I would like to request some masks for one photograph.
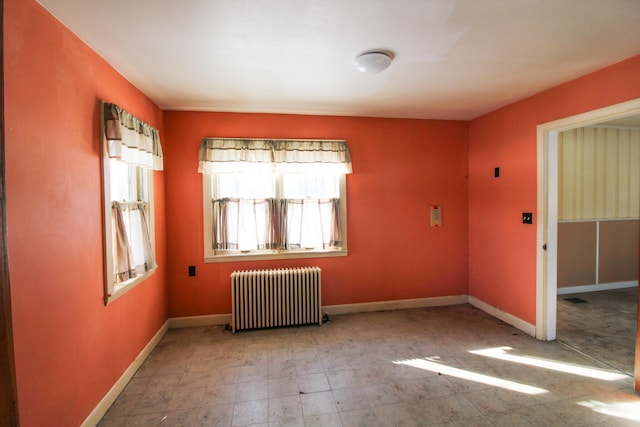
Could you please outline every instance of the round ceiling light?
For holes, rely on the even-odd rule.
[[[372,74],[378,73],[386,69],[391,63],[393,56],[391,52],[380,50],[370,51],[364,52],[357,56],[354,61],[354,64],[357,69],[363,73]]]

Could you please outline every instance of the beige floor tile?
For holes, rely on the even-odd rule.
[[[375,412],[373,408],[366,408],[364,409],[358,409],[339,413],[340,419],[343,427],[373,427],[382,426],[378,420],[376,416]]]
[[[154,392],[159,391],[163,391],[169,389],[173,389],[177,387],[181,379],[184,374],[168,374],[166,375],[159,375],[151,378],[148,383],[146,393]]]
[[[333,396],[336,406],[338,412],[342,412],[363,409],[367,409],[371,407],[370,401],[363,388],[359,387],[335,390],[333,392]]]
[[[297,377],[298,383],[299,391],[304,394],[320,392],[329,391],[331,388],[327,379],[326,375],[323,373],[315,373],[317,374],[302,375]]]
[[[202,404],[203,406],[207,406],[213,404],[221,404],[232,403],[236,401],[236,396],[237,392],[238,384],[225,384],[212,386],[207,387],[203,397]]]
[[[491,389],[465,393],[464,397],[470,401],[473,405],[485,414],[492,412],[507,412],[516,410],[522,408],[539,405],[541,401],[536,395],[532,395],[499,388],[491,388]]]
[[[304,418],[300,417],[301,418],[295,418],[287,419],[272,421],[269,422],[269,427],[305,427],[305,423]]]
[[[389,426],[416,427],[423,424],[414,418],[413,414],[405,404],[397,403],[398,404],[382,405],[376,406],[373,408],[377,421],[384,426]]]
[[[111,418],[104,418],[98,425],[98,427],[144,427],[156,425],[161,425],[164,415],[160,414],[143,414],[137,415],[123,417]]]
[[[239,382],[254,382],[260,380],[265,380],[268,376],[268,370],[266,362],[264,365],[249,365],[240,367],[239,376]]]
[[[199,415],[199,408],[194,408],[190,409],[172,411],[168,412],[163,415],[158,425],[164,427],[191,427],[199,425],[198,417]]]
[[[198,425],[202,426],[229,427],[232,423],[234,412],[234,404],[224,404],[222,405],[211,405],[203,406],[199,409],[198,418]]]
[[[239,382],[239,378],[240,367],[219,367],[218,369],[213,371],[211,374],[209,382],[209,386],[215,386],[219,385],[234,384]]]
[[[141,395],[137,394],[121,394],[112,405],[106,414],[104,418],[114,418],[127,416],[138,413],[138,401]]]
[[[200,407],[205,396],[206,390],[204,386],[199,388],[192,388],[176,389],[173,393],[172,397],[169,403],[168,410],[171,411],[199,408]]]
[[[276,377],[268,379],[268,397],[271,398],[289,396],[297,396],[300,394],[300,390],[298,386],[298,379],[294,376],[280,378]]]
[[[172,399],[174,392],[173,390],[163,390],[144,394],[140,396],[136,403],[135,414],[159,413],[167,410]]]
[[[300,376],[313,374],[318,373],[324,373],[325,369],[322,359],[318,357],[314,357],[310,359],[297,359],[295,362],[296,370],[296,374]]]
[[[305,416],[304,420],[305,424],[304,423],[305,427],[341,427],[342,425],[340,418],[337,413],[327,413],[323,414],[317,414]]]
[[[326,375],[332,390],[336,390],[340,389],[356,387],[356,386],[360,385],[359,379],[354,370],[350,369],[346,369],[348,370],[332,371],[327,373]]]
[[[269,362],[267,369],[269,378],[278,378],[296,376],[297,374],[295,361],[292,359],[285,359],[273,362]]]
[[[250,425],[268,422],[268,399],[263,399],[261,400],[255,400],[244,402],[239,402],[234,405],[232,424],[235,426],[239,426]]]
[[[193,388],[204,387],[206,388],[209,384],[211,376],[211,372],[187,372],[182,376],[180,380],[176,386],[176,388]]]
[[[390,383],[385,384],[380,384],[362,387],[362,390],[368,401],[371,406],[396,404],[401,402],[401,394],[395,385]]]
[[[333,397],[333,393],[329,391],[300,395],[305,418],[311,415],[315,415],[331,413],[336,413],[337,409]]]
[[[462,395],[455,394],[448,396],[436,398],[424,402],[420,405],[411,406],[407,408],[412,414],[413,418],[421,425],[443,423],[455,423],[467,418],[482,418],[481,412],[477,410],[475,406]]]
[[[557,343],[538,341],[468,305],[336,316],[326,325],[229,334],[218,327],[170,330],[114,403],[99,426],[221,426],[244,425],[320,426],[435,425],[450,426],[589,425],[626,426],[640,423],[627,413],[640,409],[640,397],[632,391],[633,379],[627,376],[611,381],[530,365],[523,361],[545,361],[612,372],[611,367]],[[528,395],[493,384],[486,378],[540,388],[542,394]],[[508,354],[522,358],[504,360],[471,351],[492,349],[509,346]],[[426,366],[418,361],[434,362]]]
[[[266,379],[257,381],[243,382],[238,383],[237,387],[236,396],[236,402],[250,401],[268,398],[268,382]]]
[[[297,396],[289,396],[270,398],[268,402],[269,412],[269,422],[281,422],[286,420],[299,419],[303,417],[301,400],[299,395]]]

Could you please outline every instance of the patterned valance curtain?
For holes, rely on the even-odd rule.
[[[208,174],[225,173],[256,172],[309,173],[335,173],[344,174],[352,172],[351,158],[346,141],[332,140],[288,140],[203,138],[199,154],[199,172]]]
[[[103,102],[104,122],[104,132],[107,144],[107,152],[110,158],[114,158],[130,164],[154,170],[163,170],[162,150],[158,130],[132,115],[115,104]]]

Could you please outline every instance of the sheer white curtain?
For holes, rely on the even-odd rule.
[[[262,250],[272,250],[277,249],[278,221],[277,217],[278,209],[276,199],[248,199],[227,198],[213,200],[213,206],[214,224],[213,228],[214,238],[214,250],[237,250],[241,251]]]
[[[281,249],[314,249],[318,248],[327,249],[341,246],[342,240],[340,233],[339,212],[339,199],[281,199],[280,215],[282,223]]]
[[[339,246],[343,243],[340,235],[339,200],[339,174],[323,174],[313,173],[307,174],[289,173],[282,176],[281,225],[282,232],[281,245],[283,249],[321,248],[326,249]]]
[[[113,247],[114,265],[116,277],[116,282],[124,282],[156,267],[153,248],[152,248],[147,217],[147,202],[124,202],[112,201],[112,236],[114,243]]]
[[[149,222],[149,205],[144,194],[143,179],[140,168],[154,170],[163,170],[162,150],[157,130],[114,104],[103,102],[103,113],[104,133],[106,145],[105,151],[110,158],[110,182],[112,206],[112,236],[113,266],[116,283],[124,282],[156,267],[154,252],[151,241]]]

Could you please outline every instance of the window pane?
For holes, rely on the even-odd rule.
[[[286,199],[316,199],[339,198],[339,175],[299,174],[282,174],[282,182],[283,192],[282,197]]]
[[[230,198],[253,199],[275,198],[275,185],[273,175],[269,174],[244,173],[242,174],[217,174],[217,187],[218,191],[214,198]]]
[[[148,173],[145,169],[135,166],[129,165],[115,159],[110,159],[111,201],[148,201]]]
[[[110,159],[110,173],[111,195],[111,201],[130,201],[129,192],[129,167],[126,163],[118,161],[114,159]]]

